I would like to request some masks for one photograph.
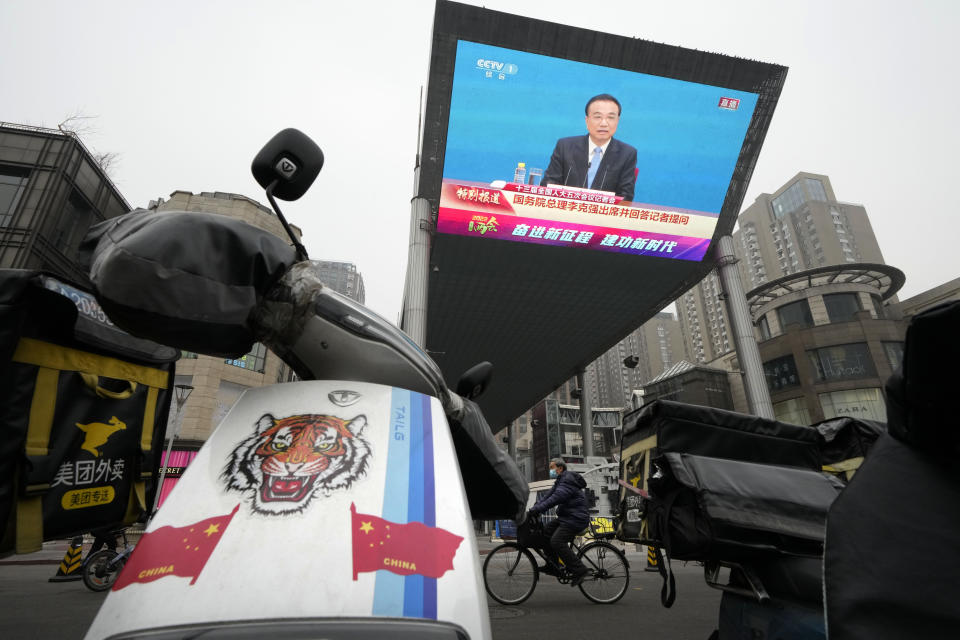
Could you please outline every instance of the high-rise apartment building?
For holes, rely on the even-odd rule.
[[[686,352],[680,323],[672,313],[661,312],[635,330],[592,363],[586,368],[585,383],[589,389],[592,406],[603,407],[621,407],[629,405],[632,391],[639,388],[681,360],[690,358]],[[624,359],[635,355],[639,363],[633,368],[625,366]]]
[[[632,392],[686,358],[680,324],[672,313],[661,312],[629,335],[585,368],[584,381],[590,400],[595,428],[601,430],[595,433],[597,455],[608,455],[612,453],[619,436],[603,429],[619,429],[621,410],[630,407]],[[564,383],[537,405],[513,422],[516,436],[517,461],[528,480],[534,480],[534,432],[548,424],[561,424],[573,434],[579,432],[579,403],[575,376]],[[565,455],[572,455],[583,443],[579,441],[563,451]],[[624,360],[630,356],[636,356],[638,362],[635,367],[625,367]],[[498,433],[501,445],[507,448],[505,428]],[[545,474],[546,464],[543,457],[540,461],[540,471]],[[537,418],[538,412],[543,413],[546,417]]]
[[[768,281],[787,275],[823,266],[856,263],[885,264],[864,206],[838,201],[827,176],[801,172],[774,194],[761,194],[753,204],[742,212],[738,219],[739,230],[734,233],[735,246],[745,290],[750,290]]]
[[[314,261],[319,268],[321,282],[338,292],[362,304],[365,304],[365,289],[362,276],[353,263],[330,261]]]
[[[732,338],[728,330],[729,323],[720,280],[715,270],[708,273],[703,280],[680,297],[675,303],[686,351],[691,362],[701,363],[708,362],[733,348]]]
[[[801,172],[772,194],[760,194],[754,203],[739,215],[737,231],[733,233],[734,246],[744,290],[748,291],[784,276],[824,266],[860,263],[885,264],[864,206],[837,200],[828,176]],[[709,362],[734,348],[729,333],[729,323],[718,276],[713,272],[676,301],[678,316],[684,329],[686,347],[693,361]]]

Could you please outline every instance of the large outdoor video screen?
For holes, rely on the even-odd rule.
[[[696,261],[705,257],[759,96],[751,93],[458,40],[455,62],[438,222],[441,233]],[[585,115],[588,99],[601,93],[615,97],[621,108],[614,114],[609,100],[595,102]],[[588,128],[604,148],[599,156],[589,144]]]

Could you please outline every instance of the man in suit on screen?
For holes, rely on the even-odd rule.
[[[637,150],[633,147],[613,138],[618,126],[621,112],[621,105],[615,97],[609,94],[601,94],[590,98],[585,108],[585,120],[588,134],[558,139],[551,157],[550,162],[541,182],[542,186],[554,184],[614,192],[628,202],[633,200],[636,177]]]

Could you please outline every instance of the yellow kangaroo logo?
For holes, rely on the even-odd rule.
[[[85,433],[85,438],[81,448],[91,453],[98,458],[100,454],[98,449],[106,443],[111,435],[117,431],[126,429],[126,424],[114,416],[110,419],[109,424],[100,422],[94,422],[87,424],[75,423],[78,428]]]

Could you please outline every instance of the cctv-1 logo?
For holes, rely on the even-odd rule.
[[[484,72],[485,77],[491,78],[495,75],[502,80],[508,75],[514,75],[518,73],[518,68],[516,64],[502,62],[480,58],[477,61],[476,68]]]

